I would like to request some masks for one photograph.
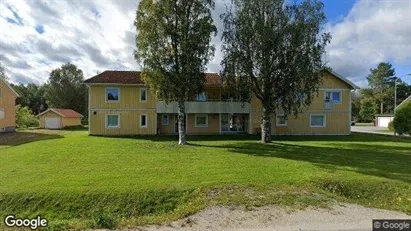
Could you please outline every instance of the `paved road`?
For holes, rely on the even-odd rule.
[[[388,131],[388,128],[383,128],[372,126],[352,126],[351,129],[352,132],[367,133],[376,134],[393,135],[394,135],[394,133],[390,131]]]
[[[212,230],[235,231],[241,230],[266,231],[276,230],[293,231],[306,231],[310,230],[321,231],[372,231],[372,219],[411,219],[411,216],[399,212],[370,208],[366,208],[358,205],[348,204],[338,204],[329,209],[308,209],[304,210],[290,211],[281,207],[271,206],[267,206],[251,210],[227,208],[228,207],[211,207],[187,218],[161,226],[153,226],[140,227],[136,230],[153,231],[175,231],[179,230],[188,231],[201,231]]]

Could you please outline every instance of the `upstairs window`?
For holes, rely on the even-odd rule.
[[[341,91],[326,91],[325,94],[325,101],[328,102],[336,103],[340,103],[342,102],[341,95]]]
[[[120,98],[120,94],[118,93],[120,93],[119,88],[106,88],[106,101],[114,102],[118,102]]]
[[[147,89],[145,88],[140,88],[140,102],[147,102]]]
[[[197,101],[203,102],[207,101],[207,96],[204,92],[198,95],[197,96]]]

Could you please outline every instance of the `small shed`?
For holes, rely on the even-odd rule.
[[[378,114],[376,115],[375,116],[375,126],[377,127],[388,128],[388,124],[394,119],[394,115],[392,114]]]
[[[83,116],[79,113],[71,109],[61,109],[51,108],[37,115],[38,119],[39,117],[39,122],[40,128],[51,129],[61,129],[68,126],[76,126],[81,125],[81,119]]]

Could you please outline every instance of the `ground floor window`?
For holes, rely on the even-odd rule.
[[[106,128],[119,128],[120,126],[120,116],[118,115],[106,115]]]
[[[5,118],[4,109],[0,108],[0,119],[4,119]]]
[[[276,126],[287,126],[288,123],[287,118],[285,115],[276,115]]]
[[[146,128],[147,126],[147,115],[143,114],[145,115],[140,115],[140,127],[142,128]]]
[[[163,116],[162,114],[162,125],[169,125],[169,115],[168,114],[164,114]]]
[[[195,115],[195,127],[208,127],[208,115],[202,114],[197,114],[199,115]]]
[[[325,127],[326,125],[326,117],[327,116],[319,114],[321,115],[310,115],[310,127]]]

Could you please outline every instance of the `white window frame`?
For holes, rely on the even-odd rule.
[[[146,103],[148,98],[148,92],[147,88],[140,88],[140,90],[139,99],[141,103]],[[143,89],[145,92],[145,100],[142,100],[142,96],[141,98],[142,94]]]
[[[204,128],[208,127],[208,114],[196,114],[195,117],[195,127],[198,128]],[[198,125],[197,122],[197,117],[198,117],[201,116],[205,116],[206,118],[206,124],[204,125]]]
[[[326,114],[310,114],[310,127],[313,128],[325,128],[327,123],[327,118]],[[312,117],[315,116],[322,116],[324,117],[323,124],[324,125],[312,125]]]
[[[163,114],[161,117],[161,124],[164,125],[169,125],[170,123],[170,118],[169,114]],[[166,115],[168,119],[167,118],[167,123],[164,123],[164,118]]]
[[[140,121],[139,125],[140,123],[140,128],[147,128],[148,124],[148,118],[147,114],[141,114],[140,116],[140,120],[139,123]],[[145,124],[143,127],[142,122],[142,117],[145,116]]]
[[[121,118],[120,114],[106,114],[105,117],[105,125],[106,129],[119,129],[120,127]],[[118,126],[108,126],[108,116],[118,116]]]
[[[0,108],[1,113],[2,111],[3,116],[1,118],[0,116],[0,120],[6,119],[5,118],[5,112],[4,108]]]
[[[120,97],[121,93],[120,92],[120,88],[116,87],[106,87],[105,90],[105,102],[116,103],[120,102]],[[114,89],[118,90],[118,100],[108,100],[108,92],[106,92],[110,89]]]
[[[325,90],[324,95],[324,101],[326,101],[326,97],[328,92],[332,93],[330,95],[330,102],[334,104],[342,104],[342,99],[343,95],[341,90]],[[338,92],[340,95],[340,101],[334,101],[333,97],[333,93],[336,92]]]
[[[278,114],[280,115],[276,115],[276,126],[279,127],[287,127],[288,125],[288,118],[284,116],[286,115],[283,114]],[[278,117],[285,117],[285,122],[284,124],[280,124],[279,121]]]

